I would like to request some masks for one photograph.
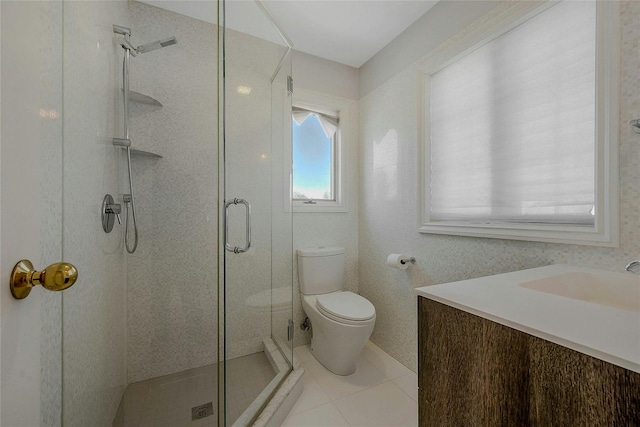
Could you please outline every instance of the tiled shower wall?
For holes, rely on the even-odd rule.
[[[416,298],[413,288],[557,263],[563,263],[621,271],[625,263],[640,256],[640,137],[633,133],[628,121],[640,117],[640,48],[640,2],[621,2],[621,73],[619,146],[620,158],[620,245],[616,248],[608,248],[422,234],[417,232],[418,216],[419,143],[417,113],[417,65],[410,65],[360,100],[360,169],[359,268],[360,291],[376,306],[378,316],[372,340],[390,354],[415,371],[417,360],[416,335]],[[388,253],[406,253],[416,257],[418,263],[407,270],[394,270],[384,264]]]
[[[217,116],[217,31],[215,25],[137,2],[129,2],[133,44],[138,45],[174,36],[179,40],[176,45],[139,55],[131,60],[130,89],[152,97],[163,103],[162,107],[131,102],[131,147],[159,154],[162,158],[132,156],[132,164],[139,235],[139,244],[135,253],[127,256],[128,284],[127,300],[128,322],[127,350],[129,383],[210,364],[216,361],[217,327]]]

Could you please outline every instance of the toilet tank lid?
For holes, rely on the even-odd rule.
[[[345,249],[341,247],[329,247],[319,246],[321,247],[302,248],[298,249],[297,252],[299,256],[308,257],[317,257],[337,255],[345,253]]]

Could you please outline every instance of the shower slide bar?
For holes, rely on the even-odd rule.
[[[129,194],[123,194],[123,202],[126,208],[124,240],[125,238],[125,247],[128,253],[133,254],[137,248],[139,239],[134,194],[134,187],[131,164],[131,156],[132,152],[129,128],[129,97],[130,93],[129,80],[130,60],[131,56],[135,56],[173,45],[177,43],[176,37],[171,37],[137,46],[133,45],[130,40],[132,29],[113,24],[113,33],[121,36],[120,45],[124,50],[122,73],[123,99],[123,132],[124,134],[122,138],[112,138],[113,145],[121,147],[126,149],[127,161],[127,169],[129,181]],[[133,243],[130,242],[130,224],[129,219],[131,215],[133,222]]]
[[[122,26],[113,25],[114,34],[124,35],[121,45],[124,51],[122,74],[123,86],[123,138],[113,138],[113,144],[121,147],[126,148],[127,160],[127,169],[129,181],[129,194],[125,195],[123,199],[126,208],[124,240],[125,238],[125,247],[128,253],[132,254],[136,251],[138,244],[138,234],[137,221],[134,197],[134,187],[131,166],[131,143],[129,133],[129,101],[128,97],[129,89],[129,79],[130,59],[131,55],[136,56],[137,50],[130,44],[129,37],[131,34],[131,30]],[[130,224],[129,220],[130,216],[129,209],[133,220],[133,243],[131,244],[129,239],[130,231]]]
[[[225,202],[225,230],[224,238],[226,250],[237,254],[247,252],[251,246],[251,206],[249,202],[243,199],[234,198],[234,199]],[[228,229],[229,207],[232,205],[244,204],[246,212],[245,233],[245,247],[232,246],[228,241],[229,234]]]

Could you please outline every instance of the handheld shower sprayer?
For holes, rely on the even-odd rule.
[[[165,39],[141,45],[136,48],[137,52],[143,54],[155,50],[176,44],[177,42],[176,37],[171,37]]]
[[[134,57],[138,54],[143,54],[155,50],[177,44],[177,38],[174,36],[164,39],[140,45],[136,47],[132,45],[130,40],[131,32],[130,28],[125,27],[113,24],[113,29],[114,33],[124,36],[120,44],[124,49],[129,50]]]

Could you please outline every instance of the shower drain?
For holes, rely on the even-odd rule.
[[[202,419],[211,415],[213,415],[213,406],[212,402],[208,402],[208,403],[197,406],[192,408],[192,420]]]

